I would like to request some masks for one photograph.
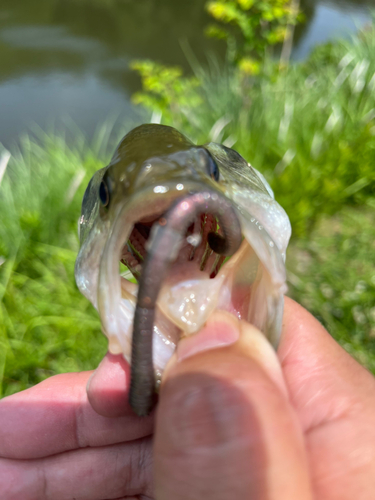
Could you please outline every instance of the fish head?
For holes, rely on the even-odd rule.
[[[223,256],[214,253],[208,243],[208,234],[221,232],[216,218],[209,214],[201,214],[186,231],[184,242],[176,255],[158,298],[153,343],[154,368],[159,378],[180,337],[196,333],[215,309],[224,309],[259,327],[275,346],[280,333],[285,285],[285,253],[290,235],[289,219],[274,199],[273,194],[265,179],[234,150],[213,143],[197,146],[173,128],[160,125],[142,125],[126,135],[117,148],[109,165],[94,174],[85,192],[79,226],[81,247],[76,261],[75,274],[78,287],[99,311],[103,331],[108,338],[110,352],[123,355],[130,363],[133,320],[137,297],[137,285],[132,278],[139,279],[156,222],[161,223],[163,216],[176,200],[188,194],[209,189],[227,197],[236,211],[240,220],[243,239],[240,249],[226,263]],[[124,263],[131,273],[120,276],[120,262]]]

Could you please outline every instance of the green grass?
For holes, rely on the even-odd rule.
[[[100,330],[100,325],[97,314],[87,300],[79,293],[74,281],[74,263],[78,249],[77,224],[83,192],[91,174],[103,165],[94,153],[83,147],[75,150],[67,148],[64,140],[45,136],[41,145],[24,137],[21,149],[11,158],[0,188],[0,211],[2,215],[0,226],[0,254],[5,261],[0,268],[0,387],[4,395],[26,388],[55,373],[82,370],[94,368],[106,351],[106,341]]]
[[[294,236],[288,253],[289,293],[321,320],[337,340],[361,362],[375,372],[375,231],[373,222],[375,171],[375,31],[373,27],[359,35],[351,44],[340,42],[318,49],[308,61],[294,65],[281,73],[269,62],[265,74],[253,81],[241,79],[235,71],[211,65],[211,69],[197,72],[201,84],[189,90],[194,96],[184,95],[183,104],[177,100],[163,115],[164,122],[175,126],[201,144],[210,139],[232,145],[266,175],[292,221]],[[77,290],[73,277],[74,262],[78,249],[77,224],[83,192],[92,173],[103,166],[110,129],[105,127],[98,133],[94,148],[87,148],[79,137],[70,148],[64,139],[46,135],[36,142],[24,137],[20,150],[14,150],[0,188],[0,266],[0,390],[3,396],[26,388],[55,373],[95,368],[106,350],[106,339],[101,333],[97,314],[87,300]]]
[[[287,254],[289,295],[299,302],[318,318],[347,351],[351,353],[356,359],[375,373],[375,236],[374,211],[370,209],[345,207],[335,216],[323,218],[308,238],[293,240]]]

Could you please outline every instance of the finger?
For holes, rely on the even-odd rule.
[[[129,365],[125,360],[122,355],[114,355],[108,352],[90,379],[87,389],[88,397],[90,403],[97,413],[109,417],[116,417],[125,415],[129,415],[131,411],[128,400],[128,393],[130,381],[130,369]]]
[[[375,490],[375,428],[373,424],[375,420],[375,381],[373,376],[353,359],[332,338],[319,322],[303,308],[290,299],[286,298],[282,339],[278,353],[282,364],[291,399],[299,417],[306,436],[306,442],[311,458],[312,471],[316,497],[322,499],[333,499],[372,498]]]
[[[373,376],[358,363],[335,341],[318,321],[300,305],[286,297],[283,324],[283,331],[278,355],[283,367],[284,376],[288,385],[293,403],[298,412],[305,430],[335,418],[349,410],[354,401],[361,400],[373,401],[375,388],[375,381]],[[321,403],[324,403],[324,414],[320,413]]]
[[[33,460],[16,460],[0,459],[0,484],[1,498],[5,500],[64,500],[76,498],[82,500],[97,500],[126,498],[139,495],[152,496],[152,456],[151,437],[134,442],[98,448],[90,448],[72,451],[50,457]]]
[[[152,433],[152,418],[139,418],[129,409],[128,413],[119,418],[106,418],[97,414],[92,408],[87,398],[86,391],[87,381],[93,372],[83,372],[58,375],[50,378],[28,390],[10,396],[0,401],[0,457],[23,459],[42,457],[69,450],[91,446],[102,446],[141,438]]]
[[[159,406],[157,412],[154,451],[155,455],[155,495],[158,500],[187,500],[199,498],[221,500],[244,498],[275,500],[306,500],[311,498],[307,463],[302,434],[292,408],[288,401],[279,363],[273,350],[261,333],[245,322],[240,322],[228,313],[218,312],[213,315],[205,328],[198,334],[181,342],[163,381]],[[204,351],[199,353],[199,347],[203,347]]]

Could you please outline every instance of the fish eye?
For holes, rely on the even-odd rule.
[[[219,168],[216,162],[213,158],[209,152],[208,154],[208,161],[207,165],[208,175],[214,180],[218,182],[220,178],[220,173]]]
[[[110,198],[109,193],[108,187],[105,181],[103,180],[102,180],[99,187],[99,197],[101,202],[104,207],[108,206]]]

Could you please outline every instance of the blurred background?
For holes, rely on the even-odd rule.
[[[119,138],[138,124],[151,121],[172,125],[200,144],[212,139],[234,148],[265,175],[292,221],[293,236],[287,257],[289,294],[311,311],[343,346],[363,364],[375,373],[375,27],[371,0],[192,0],[183,3],[170,0],[28,0],[2,0],[0,11],[0,395],[7,395],[32,385],[53,374],[95,368],[106,351],[106,340],[101,333],[97,313],[79,293],[74,282],[74,261],[78,250],[77,223],[83,192],[92,173],[107,163]]]

